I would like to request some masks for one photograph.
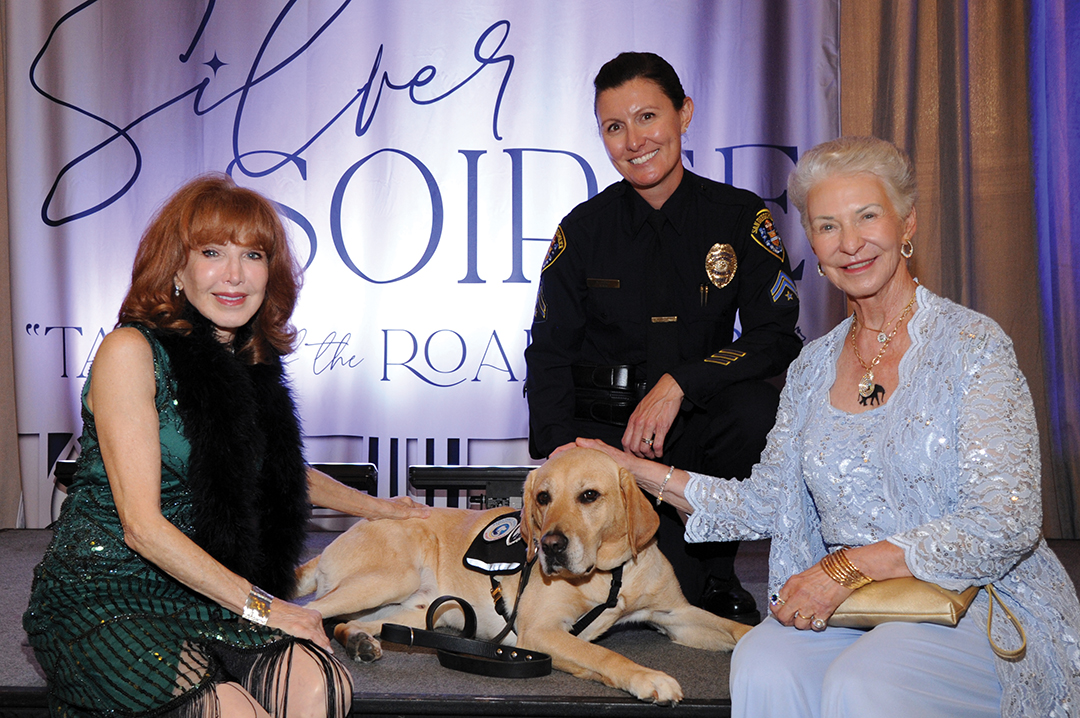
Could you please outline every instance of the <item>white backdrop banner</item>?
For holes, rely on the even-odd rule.
[[[209,170],[223,171],[278,202],[307,273],[295,322],[303,338],[290,364],[312,461],[372,460],[380,467],[380,495],[404,492],[404,467],[410,463],[527,463],[524,358],[540,266],[554,229],[568,210],[618,179],[605,154],[593,118],[591,80],[602,63],[624,50],[656,51],[674,64],[695,104],[695,119],[684,141],[686,164],[700,174],[751,189],[767,200],[791,255],[802,300],[801,332],[809,339],[824,332],[827,287],[812,269],[814,261],[783,187],[800,152],[838,133],[838,0],[592,0],[588,2],[545,0],[352,0],[10,0],[4,5],[17,407],[27,527],[46,525],[54,515],[51,465],[76,453],[81,424],[79,394],[98,344],[114,324],[142,229],[160,202],[189,178]]]

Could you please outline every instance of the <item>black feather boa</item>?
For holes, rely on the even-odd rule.
[[[292,597],[296,584],[294,570],[300,557],[310,511],[299,421],[279,356],[270,364],[249,365],[237,360],[215,336],[212,323],[192,311],[193,331],[188,335],[163,331],[155,334],[169,356],[176,387],[177,407],[190,448],[188,481],[193,495],[193,539],[220,563],[275,596]]]

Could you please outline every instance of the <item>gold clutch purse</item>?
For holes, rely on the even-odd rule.
[[[855,628],[871,628],[887,621],[915,622],[926,622],[949,626],[955,626],[977,595],[981,587],[973,586],[962,592],[951,591],[934,584],[911,577],[904,577],[872,582],[854,591],[849,598],[842,603],[828,620],[828,625]]]
[[[887,621],[912,622],[924,622],[955,627],[983,587],[973,586],[960,593],[911,577],[871,582],[854,591],[837,609],[829,619],[827,625],[854,628],[872,628]],[[990,598],[987,626],[987,634],[992,650],[1002,659],[1013,661],[1023,658],[1026,652],[1026,636],[1020,621],[1003,602],[992,584],[985,585]],[[1018,648],[1006,649],[994,642],[991,632],[995,601],[1015,628],[1020,642]]]

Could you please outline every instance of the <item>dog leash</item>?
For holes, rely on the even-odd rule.
[[[495,603],[495,611],[507,621],[505,627],[494,637],[493,642],[500,643],[514,628],[521,597],[528,582],[533,568],[538,558],[539,552],[532,559],[527,562],[523,568],[516,595],[513,611],[508,614],[502,592],[501,585],[493,574],[490,578],[492,586],[491,595]]]
[[[501,613],[508,623],[492,642],[474,639],[477,624],[474,608],[464,599],[448,595],[439,597],[431,603],[426,614],[426,630],[398,624],[384,623],[380,634],[383,640],[406,645],[435,648],[441,665],[447,668],[487,676],[513,678],[524,678],[548,675],[551,671],[551,658],[548,654],[502,645],[501,642],[513,628],[521,598],[536,558],[525,566],[518,588],[513,612],[507,617],[500,587],[493,579],[492,595],[497,607],[502,603]],[[576,637],[606,610],[616,606],[622,583],[623,565],[611,571],[611,585],[606,602],[596,606],[576,621],[569,632]],[[457,603],[465,617],[461,637],[433,631],[435,611],[449,600]]]
[[[474,639],[476,627],[475,611],[466,600],[452,596],[442,596],[432,602],[427,611],[426,620],[427,630],[396,624],[384,623],[380,634],[383,640],[406,645],[435,648],[441,665],[447,668],[487,676],[511,678],[528,678],[548,675],[551,671],[551,657],[547,654]],[[465,618],[462,637],[434,631],[433,627],[435,610],[448,601],[454,601],[460,606]]]

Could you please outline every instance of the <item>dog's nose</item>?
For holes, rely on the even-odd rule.
[[[559,556],[565,553],[568,544],[568,540],[566,536],[560,533],[550,533],[544,535],[541,540],[541,545],[545,553],[551,556]]]

